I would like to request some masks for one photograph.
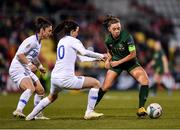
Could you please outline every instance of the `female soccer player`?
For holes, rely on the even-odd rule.
[[[166,89],[167,87],[162,82],[163,75],[166,75],[172,78],[170,74],[168,60],[164,52],[162,46],[161,48],[161,44],[160,41],[156,41],[153,47],[154,52],[153,55],[153,60],[148,64],[148,68],[153,67],[154,71],[154,73],[153,77],[155,82],[152,86],[151,89],[153,90],[151,94],[153,95],[151,96],[155,96],[157,91],[158,86],[161,86]]]
[[[79,28],[78,24],[76,22],[69,20],[67,20],[58,25],[54,32],[58,34],[59,35],[61,39],[59,41],[57,48],[57,58],[55,66],[52,71],[51,78],[51,87],[49,96],[40,101],[40,102],[26,118],[26,120],[31,120],[42,110],[55,100],[57,99],[58,93],[62,91],[64,89],[74,89],[79,90],[77,89],[91,88],[89,92],[87,109],[85,113],[84,119],[88,119],[95,118],[99,117],[103,115],[102,113],[96,113],[94,110],[95,105],[97,98],[100,85],[100,83],[97,79],[90,77],[79,76],[75,76],[75,62],[78,55],[79,54],[81,55],[80,60],[88,61],[99,60],[105,58],[105,55],[93,52],[85,49],[81,41],[76,38],[78,36]],[[82,56],[86,56],[87,57],[82,57]]]
[[[43,73],[47,72],[38,59],[38,56],[40,52],[41,46],[41,40],[49,38],[52,34],[52,25],[47,19],[43,18],[38,18],[36,21],[36,34],[29,37],[25,39],[19,47],[11,63],[9,70],[9,74],[12,80],[16,83],[18,87],[24,91],[21,95],[16,109],[13,113],[14,116],[25,118],[25,115],[23,114],[23,110],[29,100],[31,96],[34,92],[36,93],[34,99],[34,105],[36,106],[43,97],[45,93],[43,87],[40,82],[38,78],[33,72],[34,72],[38,69]],[[39,117],[36,118],[46,119],[48,119],[43,116]]]
[[[107,17],[104,21],[104,26],[106,27],[110,34],[106,37],[105,43],[107,48],[108,58],[105,62],[105,68],[107,68],[108,69],[103,85],[100,89],[98,93],[98,97],[96,105],[98,104],[107,90],[110,89],[113,83],[117,78],[123,70],[125,70],[136,80],[140,83],[141,87],[140,86],[139,99],[139,108],[137,112],[137,116],[141,117],[146,115],[146,111],[144,107],[148,94],[148,83],[149,85],[148,77],[146,73],[143,68],[142,68],[138,62],[136,55],[136,50],[134,42],[132,36],[126,31],[121,28],[120,20],[118,18],[111,16],[107,16]]]

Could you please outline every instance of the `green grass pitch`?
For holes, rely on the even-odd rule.
[[[138,129],[140,128],[145,129],[149,129],[153,128],[160,129],[180,128],[180,91],[176,91],[169,97],[166,91],[161,92],[160,91],[156,97],[149,97],[146,106],[152,102],[156,102],[160,104],[163,108],[163,112],[162,116],[158,119],[149,119],[151,118],[141,119],[137,118],[136,114],[138,103],[138,91],[109,91],[105,96],[101,102],[96,109],[97,112],[101,112],[105,114],[105,116],[99,119],[93,120],[83,120],[84,113],[86,108],[87,100],[87,92],[66,92],[59,93],[59,98],[52,104],[43,111],[45,115],[51,118],[51,120],[46,120],[26,121],[23,119],[19,119],[12,116],[12,113],[16,106],[19,98],[19,94],[10,94],[6,96],[0,95],[0,128],[3,129],[7,128],[10,129],[32,129],[36,128],[41,129],[86,129],[117,129],[124,128],[128,129],[131,128]],[[32,109],[33,107],[33,97],[30,101],[23,112],[27,115]]]

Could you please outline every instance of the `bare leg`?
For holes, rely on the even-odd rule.
[[[146,73],[142,67],[137,67],[133,69],[130,73],[141,85],[139,93],[139,108],[137,114],[139,117],[143,117],[143,116],[147,115],[146,111],[144,107],[145,103],[147,99],[148,93],[148,88],[149,82],[148,77]]]
[[[29,100],[31,96],[35,90],[35,88],[33,84],[31,79],[28,77],[24,78],[23,78],[20,84],[20,88],[25,91],[21,94],[16,110],[13,112],[14,117],[15,116],[16,116],[24,118],[26,116],[22,113],[24,108]]]

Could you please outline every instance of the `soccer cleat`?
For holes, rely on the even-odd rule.
[[[36,115],[34,119],[37,120],[49,120],[50,118],[45,117],[41,111],[38,115]]]
[[[103,116],[105,114],[101,113],[98,113],[94,111],[90,112],[86,112],[84,118],[86,120],[98,118]]]
[[[16,110],[13,112],[13,116],[23,118],[27,117],[21,112],[22,111]]]
[[[144,117],[148,114],[147,113],[144,107],[142,107],[138,109],[137,114],[138,117]]]
[[[24,119],[27,121],[35,120],[34,116],[33,118],[28,116]]]

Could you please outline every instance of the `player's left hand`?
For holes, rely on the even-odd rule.
[[[117,61],[111,61],[110,64],[112,67],[115,67],[119,65],[119,62]]]
[[[103,58],[100,59],[105,62],[108,58],[108,56],[105,52],[103,55]]]
[[[38,68],[41,73],[46,73],[46,68],[44,68],[41,64]]]
[[[108,59],[106,59],[105,64],[105,68],[108,69],[110,68],[110,63]]]

